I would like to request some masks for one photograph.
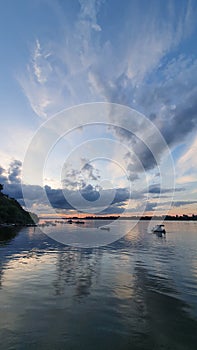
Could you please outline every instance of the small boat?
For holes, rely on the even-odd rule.
[[[26,224],[26,227],[36,227],[38,225],[34,223],[35,224]]]
[[[100,227],[101,230],[105,230],[109,231],[110,229],[110,227]]]
[[[166,233],[166,231],[163,224],[158,224],[160,225],[156,225],[152,230],[152,232],[157,234],[157,235],[161,236],[163,236],[161,235]]]
[[[67,223],[72,224],[72,219],[69,219],[67,222]]]
[[[74,223],[78,224],[84,224],[86,222],[82,221],[79,220]]]

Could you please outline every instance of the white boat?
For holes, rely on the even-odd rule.
[[[158,224],[160,225],[156,225],[152,230],[152,232],[158,234],[159,236],[163,236],[161,235],[166,233],[166,232],[165,228],[163,224]]]

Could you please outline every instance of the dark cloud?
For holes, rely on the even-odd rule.
[[[120,188],[116,189],[114,200],[113,199],[112,204],[119,203],[125,203],[130,197],[130,191],[129,193],[128,189],[124,188]]]
[[[167,144],[170,148],[183,142],[184,139],[197,128],[197,101],[196,97],[197,93],[197,89],[192,92],[190,96],[186,96],[184,100],[184,106],[179,100],[179,104],[172,108],[169,106],[165,106],[165,112],[160,111],[161,106],[157,108],[157,113],[150,113],[149,117],[154,123],[158,128],[163,136]],[[163,147],[162,143],[155,142],[153,149],[153,154],[150,150],[145,144],[146,140],[146,130],[144,130],[144,142],[138,139],[138,138],[127,130],[115,127],[114,129],[117,137],[123,142],[127,142],[132,149],[132,151],[137,157],[141,163],[140,167],[139,165],[140,163],[135,161],[135,158],[131,155],[130,159],[130,163],[127,170],[130,170],[129,166],[133,168],[133,172],[141,173],[142,169],[147,170],[153,169],[158,165],[155,159],[157,156],[157,159],[161,159],[163,155],[166,150],[166,147]],[[152,101],[150,101],[149,109],[151,109],[151,105]],[[154,135],[152,135],[153,140],[154,142]],[[148,90],[146,94],[149,94]],[[130,122],[128,119],[128,123]]]
[[[56,209],[66,209],[68,210],[73,209],[73,208],[69,202],[66,199],[62,190],[60,189],[53,189],[49,186],[45,186],[46,193],[49,201],[50,202],[52,207]]]
[[[167,141],[168,145],[172,145],[176,143],[179,143],[181,139],[182,140],[192,131],[196,128],[197,122],[197,105],[196,94],[193,100],[192,98],[185,107],[181,106],[177,108],[169,122],[163,127],[162,132],[166,141]]]
[[[15,160],[10,163],[10,166],[8,170],[8,181],[11,183],[20,183],[20,176],[21,172],[22,162],[18,160]]]
[[[156,184],[149,186],[149,188],[148,193],[155,194],[161,194],[159,193],[163,194],[177,192],[185,191],[185,188],[183,187],[172,189],[174,188],[161,188],[160,184]]]
[[[82,189],[86,187],[90,181],[96,181],[100,179],[99,170],[94,167],[90,162],[90,161],[82,157],[81,162],[82,165],[80,170],[66,167],[63,170],[63,178],[62,182],[65,188],[72,190]]]
[[[0,182],[1,184],[5,184],[7,181],[7,177],[5,173],[5,169],[4,168],[0,166]]]
[[[155,168],[157,165],[156,161],[154,156],[150,150],[144,143],[144,142],[140,140],[136,138],[136,139],[134,143],[132,143],[132,151],[135,156],[133,156],[131,152],[127,152],[125,155],[125,159],[128,165],[127,166],[127,170],[129,174],[132,177],[138,179],[138,174],[142,172],[142,171],[146,171]]]
[[[152,83],[148,86],[145,82],[138,94],[138,101],[141,106],[143,106],[145,114],[147,115],[147,110],[150,120],[151,118],[163,135],[168,145],[170,146],[181,143],[189,133],[197,129],[197,102],[196,98],[197,92],[196,84],[197,74],[197,60],[180,56],[177,60],[173,60],[168,62],[161,67],[160,74],[162,75],[154,75]]]
[[[95,190],[95,188],[91,185],[90,184],[86,186],[80,191],[82,195],[86,200],[94,202],[95,201],[100,197],[99,191]]]
[[[43,193],[43,187],[36,185],[23,185],[23,192],[19,177],[21,164],[19,161],[13,161],[9,168],[9,172],[7,176],[2,175],[5,173],[4,168],[0,168],[0,176],[3,176],[4,192],[10,196],[18,200],[20,204],[25,206],[26,200],[30,206],[34,205],[35,207],[41,205],[49,205]],[[94,186],[91,184],[86,184],[84,181],[84,187],[83,185],[79,191],[75,186],[75,189],[54,189],[49,186],[45,186],[45,191],[52,208],[59,210],[71,210],[75,209],[66,198],[74,196],[77,200],[77,196],[81,196],[89,202],[92,202],[92,206],[95,206],[96,211],[99,209],[98,204],[94,202],[102,195],[105,201],[109,195],[110,198],[112,189],[108,189],[104,190],[98,186]],[[108,206],[103,213],[121,213],[124,209],[125,204],[130,197],[135,199],[143,196],[135,191],[133,191],[131,195],[127,188],[117,188],[115,191],[114,197],[112,201]],[[91,179],[93,179],[92,175],[95,170],[93,166],[90,166],[85,163],[85,171],[87,171]],[[72,169],[71,168],[69,173],[70,177],[80,175],[79,171]],[[78,181],[73,181],[73,187],[80,182]],[[104,206],[101,200],[100,207]],[[71,180],[67,181],[70,185]],[[23,196],[23,195],[25,195],[25,202]],[[76,207],[78,202],[76,201]]]
[[[104,214],[108,215],[113,214],[121,214],[123,213],[125,209],[119,205],[111,205],[111,206],[100,212],[100,214]]]
[[[6,194],[7,194],[11,197],[16,199],[20,201],[24,198],[23,197],[21,185],[20,183],[4,183],[4,188],[3,192]]]
[[[5,171],[5,169],[4,168],[0,166],[0,175],[2,175]]]
[[[193,204],[197,204],[197,201],[174,201],[172,205],[174,207],[179,207],[188,205]]]
[[[148,212],[154,211],[156,209],[157,205],[157,203],[155,203],[147,202],[145,207],[145,211]]]
[[[3,191],[5,194],[9,194],[9,196],[16,199],[21,203],[23,199],[23,196],[21,186],[21,182],[20,178],[22,162],[18,160],[14,160],[10,163],[7,173],[6,170],[1,167],[0,168],[0,182],[4,187]]]
[[[104,91],[108,101],[127,105],[143,113],[148,119],[152,121],[159,130],[170,148],[183,142],[188,135],[197,129],[197,89],[196,85],[197,73],[197,60],[194,60],[193,57],[185,57],[181,55],[176,59],[171,60],[166,57],[157,64],[149,73],[147,77],[135,84],[133,79],[129,79],[127,72],[127,66],[120,75],[114,77],[113,84],[110,84],[106,81],[102,81]],[[149,170],[153,168],[157,165],[153,154],[160,160],[164,154],[166,150],[161,144],[155,143],[152,154],[148,148],[141,142],[135,139],[134,135],[127,130],[115,127],[114,129],[117,137],[122,142],[128,143],[141,162],[145,170]],[[132,121],[128,118],[127,122],[129,126]],[[143,130],[143,125],[139,125],[139,130]],[[140,169],[136,167],[135,171],[140,173]],[[132,124],[132,129],[135,130],[135,125]],[[146,128],[143,133],[146,135]]]
[[[71,191],[68,190],[63,192],[61,189],[53,189],[49,186],[45,186],[46,192],[49,200],[53,208],[64,209],[70,210],[71,209],[75,209],[69,203],[66,198],[68,194],[68,198],[69,198],[71,194],[72,196],[79,195],[79,192],[80,192],[84,199],[88,201],[93,203],[92,205],[94,206],[94,201],[96,201],[100,196],[100,195],[99,191],[94,188],[91,184],[90,184],[86,186],[86,187],[79,191]],[[114,198],[106,210],[110,211],[110,207],[116,208],[120,205],[124,206],[126,202],[130,197],[130,192],[126,189],[116,189]],[[112,193],[110,189],[108,190],[102,190],[102,194],[105,198]],[[99,209],[99,208],[96,202],[95,205],[95,209]],[[102,202],[100,205],[103,206]],[[120,212],[119,209],[118,212]],[[77,206],[77,201],[76,204]]]
[[[139,179],[139,178],[138,174],[133,172],[129,172],[128,179],[130,182],[133,182]]]
[[[141,163],[140,168],[139,166],[139,162],[136,170],[139,172],[141,171],[141,170],[143,166],[144,171],[149,170],[157,166],[157,163],[154,156],[147,146],[142,142],[140,140],[137,145],[137,147],[134,147],[134,151]]]
[[[127,129],[116,126],[111,126],[111,125],[107,128],[111,131],[114,132],[117,137],[121,140],[119,141],[124,141],[126,140],[129,144],[133,144],[132,145],[136,143],[137,139],[134,133]],[[135,128],[133,124],[132,126],[132,130],[135,131]],[[137,132],[137,128],[136,126],[136,130]]]
[[[145,211],[152,211],[158,208],[158,210],[162,210],[160,209],[166,206],[166,205],[169,206],[169,204],[172,208],[174,207],[178,208],[182,206],[192,205],[193,204],[197,204],[197,201],[180,201],[166,202],[162,202],[156,203],[158,202],[153,202],[147,201],[145,207]],[[139,205],[137,208],[137,210],[140,210],[141,206]]]
[[[4,193],[14,198],[20,202],[20,204],[25,205],[25,202],[28,201],[29,205],[48,205],[46,198],[43,193],[43,187],[36,185],[23,185],[23,192],[20,180],[21,165],[22,165],[20,161],[16,160],[10,164],[9,169],[7,175],[4,169],[0,166],[0,177],[4,186]],[[111,195],[111,190],[104,190],[98,186],[94,186],[91,184],[87,184],[84,182],[80,183],[82,185],[80,191],[75,187],[79,184],[79,179],[72,182],[71,178],[80,176],[81,172],[70,168],[69,175],[70,178],[67,182],[65,179],[65,184],[72,184],[75,190],[71,189],[54,189],[49,186],[45,186],[46,194],[50,203],[53,208],[58,209],[62,209],[71,210],[75,209],[71,205],[66,198],[68,194],[68,198],[72,195],[76,197],[81,194],[87,202],[93,202],[97,200],[100,196],[99,191],[102,191],[102,195],[106,198]],[[119,189],[119,188],[115,190],[115,196],[112,202],[113,203],[109,203],[109,212],[111,206],[116,207],[119,213],[118,205],[124,205],[130,195],[128,189]],[[88,177],[92,180],[100,178],[100,176],[97,171],[91,164],[85,163],[83,166],[84,170],[88,175]],[[96,202],[95,204],[95,208],[98,209]],[[24,202],[23,194],[26,197]]]
[[[96,168],[91,164],[90,164],[88,160],[86,160],[82,159],[83,163],[85,160],[85,164],[84,164],[82,169],[82,173],[85,172],[86,172],[89,180],[93,180],[95,181],[100,179],[100,177],[98,169],[94,169]]]
[[[83,180],[81,175],[81,171],[74,169],[69,169],[69,170],[65,168],[63,171],[63,177],[62,181],[64,188],[76,189],[76,188],[85,186],[85,184],[84,180]]]
[[[5,181],[3,182],[4,186],[4,193],[18,200],[24,206],[27,200],[30,206],[34,205],[35,207],[40,205],[47,206],[48,203],[43,193],[43,189],[41,186],[31,185],[23,185],[23,189],[25,194],[25,202],[24,200],[21,185],[19,178],[21,163],[18,161],[12,163],[10,167],[13,171],[8,172],[7,177],[5,170],[0,166],[0,175]],[[135,209],[136,212],[144,209],[144,205],[147,211],[153,211],[157,206],[158,202],[150,202],[147,198],[148,193],[153,195],[173,193],[173,189],[169,188],[161,188],[159,183],[150,186],[148,190],[140,191],[135,191],[130,192],[127,188],[119,188],[115,189],[115,194],[112,201],[102,213],[105,214],[121,214],[124,210],[128,200],[130,199],[136,201],[140,200],[140,202]],[[112,189],[108,189],[104,190],[91,184],[87,184],[79,190],[70,190],[54,189],[49,186],[45,186],[45,191],[52,208],[59,210],[65,210],[69,211],[75,209],[68,201],[66,198],[71,198],[73,195],[76,199],[76,207],[77,205],[77,196],[82,195],[87,202],[92,202],[92,207],[98,211],[99,207],[95,201],[102,195],[106,200],[107,196],[111,197]],[[178,207],[191,204],[196,204],[197,201],[175,201],[171,204],[175,207]],[[170,202],[159,203],[160,209],[164,204],[164,206]],[[184,191],[184,187],[180,187],[174,191]],[[102,201],[99,205],[103,207]]]

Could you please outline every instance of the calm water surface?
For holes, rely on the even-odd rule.
[[[156,349],[191,350],[197,348],[197,222],[166,222],[165,226],[167,230],[166,238],[161,238],[147,232],[148,222],[141,222],[123,238],[105,247],[90,249],[80,249],[68,247],[54,241],[44,234],[37,228],[24,228],[19,231],[0,232],[0,350],[17,349],[15,350],[38,349],[84,349],[88,350],[107,349],[125,350],[130,349]],[[124,221],[120,224],[129,226],[129,222]],[[54,229],[59,230],[57,225]]]

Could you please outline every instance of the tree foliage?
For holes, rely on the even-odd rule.
[[[10,224],[25,225],[32,224],[37,220],[37,216],[34,214],[30,215],[30,213],[24,210],[21,206],[15,199],[11,198],[10,198],[2,193],[1,192],[4,186],[0,184],[0,224],[6,224],[4,223]],[[33,215],[33,220],[32,218]]]

